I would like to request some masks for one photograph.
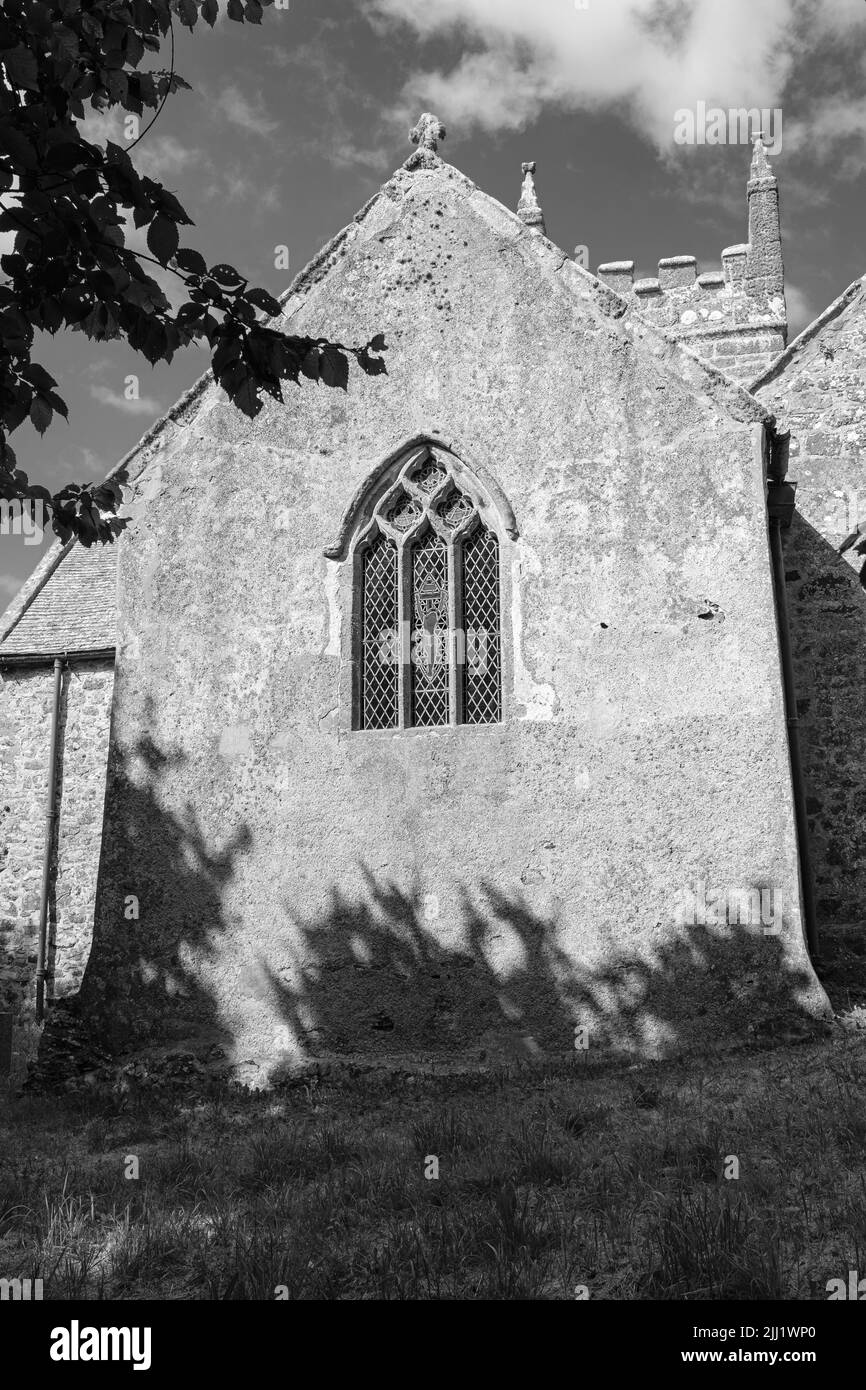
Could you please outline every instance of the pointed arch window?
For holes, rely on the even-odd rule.
[[[378,502],[355,547],[357,668],[354,726],[360,729],[428,728],[460,724],[493,724],[502,718],[501,576],[499,539],[489,519],[491,510],[468,472],[446,453],[426,447],[409,458]]]

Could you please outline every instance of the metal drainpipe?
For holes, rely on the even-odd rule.
[[[781,533],[785,519],[791,520],[795,483],[772,479],[769,483],[769,522],[771,555],[777,602],[778,625],[795,813],[807,945],[813,964],[820,964],[820,956],[807,814],[792,656],[789,630],[784,558]]]
[[[36,1018],[40,1023],[44,1018],[44,986],[46,970],[48,905],[50,878],[50,867],[55,825],[58,813],[56,809],[56,766],[63,670],[66,658],[65,654],[54,659],[54,687],[45,822],[45,833],[40,904],[39,933],[36,979]]]

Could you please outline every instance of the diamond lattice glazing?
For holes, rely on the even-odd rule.
[[[397,646],[398,618],[398,571],[396,546],[389,540],[380,536],[365,554],[363,570],[362,727],[368,729],[395,728],[398,723],[398,676],[399,672]]]
[[[464,670],[464,717],[466,723],[483,724],[499,722],[501,715],[501,669],[499,556],[497,539],[488,531],[480,528],[463,546],[464,572],[464,628],[466,639],[466,662]]]

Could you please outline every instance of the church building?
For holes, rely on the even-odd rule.
[[[748,240],[723,250],[717,270],[700,273],[692,255],[662,259],[655,279],[636,279],[634,262],[604,263],[595,275],[548,239],[531,163],[514,213],[442,159],[443,126],[426,114],[412,133],[413,154],[296,279],[281,300],[284,331],[360,344],[384,335],[381,373],[351,368],[345,391],[305,378],[249,421],[206,374],[119,464],[131,523],[115,546],[54,545],[0,622],[0,1073],[20,1079],[60,1020],[76,1022],[116,1056],[166,1047],[224,1059],[237,1075],[260,1084],[313,1059],[482,1065],[503,1058],[655,1056],[819,1029],[831,1010],[819,978],[821,932],[856,923],[866,874],[863,694],[855,677],[866,630],[858,521],[849,515],[866,437],[864,285],[859,281],[789,346],[777,185],[761,136],[755,138],[747,190]]]

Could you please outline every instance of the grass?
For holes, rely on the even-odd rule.
[[[363,1073],[266,1094],[229,1091],[199,1100],[146,1091],[127,1101],[112,1093],[9,1101],[0,1112],[0,1277],[43,1278],[46,1299],[274,1299],[278,1288],[293,1299],[574,1299],[585,1288],[592,1298],[663,1300],[824,1298],[827,1280],[866,1270],[866,1183],[861,1167],[866,1135],[866,1036],[837,1032],[830,1041],[701,1061],[658,1064],[602,1076],[585,1074],[577,1063],[459,1077]]]

